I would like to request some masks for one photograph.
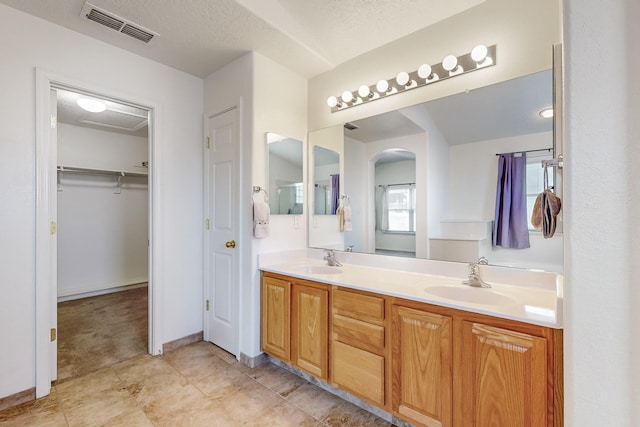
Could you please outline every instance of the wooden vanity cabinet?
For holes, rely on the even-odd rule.
[[[268,276],[263,274],[261,288],[261,346],[263,351],[284,361],[290,361],[290,340],[291,290],[291,282],[287,279]]]
[[[328,357],[329,289],[328,285],[305,281],[303,282],[294,282],[293,286],[292,323],[292,346],[291,357],[293,365],[320,379],[328,379]]]
[[[548,374],[547,357],[548,341],[544,338],[474,322],[465,321],[461,322],[461,363],[458,371],[461,381],[460,396],[461,416],[456,425],[463,426],[547,426],[549,413],[548,402]]]
[[[418,426],[452,426],[459,427],[524,426],[559,427],[563,425],[562,331],[535,325],[437,306],[396,299],[391,306],[392,368],[392,409],[396,415]]]
[[[263,272],[261,301],[262,311],[261,339],[263,351],[332,384],[417,426],[437,427],[487,427],[500,426],[563,427],[563,335],[561,330],[470,312]]]
[[[273,274],[262,274],[261,290],[261,347],[264,352],[291,364],[320,379],[328,380],[328,359],[329,285]]]
[[[386,299],[379,295],[342,289],[338,287],[333,287],[331,308],[332,318],[331,349],[330,353],[331,367],[331,380],[332,384],[382,408],[387,407],[387,374],[389,370],[387,366],[389,360],[387,352],[387,318]]]
[[[452,425],[452,380],[453,358],[452,323],[451,317],[417,309],[394,305],[392,311],[392,410],[403,418],[419,425],[448,427]]]

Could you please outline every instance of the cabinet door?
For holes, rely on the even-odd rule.
[[[290,361],[290,295],[291,283],[285,280],[264,276],[262,281],[261,304],[262,316],[261,334],[262,350],[267,353],[286,361]]]
[[[401,416],[419,425],[430,426],[451,426],[452,420],[452,337],[450,317],[394,305],[392,309],[392,409]]]
[[[463,322],[462,331],[462,388],[460,396],[463,408],[461,426],[547,426],[547,364],[546,353],[547,343],[545,339],[477,323]]]
[[[303,285],[295,283],[293,289],[293,329],[292,358],[293,364],[319,379],[327,379],[328,373],[328,312],[329,292],[327,288],[323,288]]]

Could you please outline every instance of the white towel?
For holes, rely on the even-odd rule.
[[[340,231],[352,231],[351,212],[351,206],[341,206],[338,210],[339,221],[340,227]]]
[[[255,238],[263,238],[269,236],[269,224],[270,210],[269,206],[266,202],[254,201],[253,206],[253,211],[254,227],[253,232]]]

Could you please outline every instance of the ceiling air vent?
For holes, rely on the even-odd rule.
[[[87,2],[85,2],[81,11],[80,15],[87,19],[137,39],[145,43],[149,43],[157,34],[141,26],[131,22],[114,14],[99,8]]]

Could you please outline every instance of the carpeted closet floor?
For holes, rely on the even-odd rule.
[[[148,289],[147,286],[126,291],[58,303],[58,384],[70,379],[82,376],[147,353],[148,339]]]

